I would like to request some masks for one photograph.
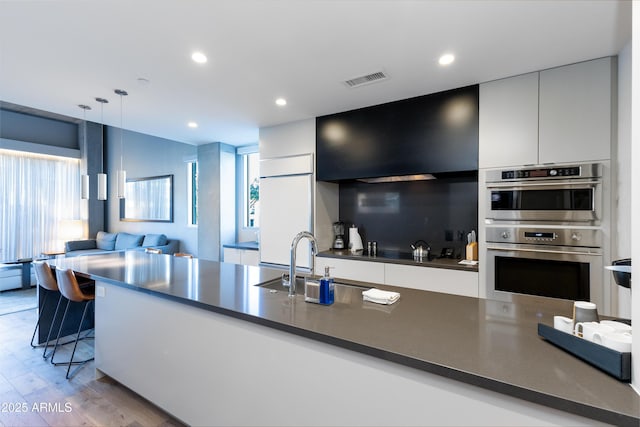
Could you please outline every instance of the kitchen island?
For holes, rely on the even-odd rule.
[[[375,287],[402,292],[400,300],[391,307],[362,301],[361,288],[336,286],[336,304],[326,307],[303,302],[302,288],[294,299],[284,290],[269,289],[277,286],[256,286],[278,278],[282,271],[136,252],[56,260],[56,264],[96,279],[96,368],[107,374],[190,425],[355,425],[584,424],[595,420],[620,425],[640,424],[640,398],[633,389],[537,337],[537,322],[552,324],[554,314],[570,315],[570,305],[544,306],[522,302],[515,304],[379,285]]]

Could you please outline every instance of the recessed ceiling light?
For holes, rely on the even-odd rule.
[[[454,62],[455,58],[456,57],[452,54],[443,54],[439,59],[439,64],[444,66],[449,65]]]
[[[202,64],[207,62],[207,57],[201,52],[194,52],[191,57],[193,61],[194,61],[197,63]]]
[[[199,125],[195,122],[192,121],[188,123],[188,127],[191,128],[197,128],[198,126]]]
[[[285,106],[287,103],[286,99],[282,98],[279,98],[275,100],[276,105],[281,106]]]

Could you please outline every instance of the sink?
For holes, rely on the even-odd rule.
[[[255,286],[262,287],[268,289],[280,290],[288,292],[288,287],[283,287],[281,278],[277,278],[264,283],[259,284]],[[296,277],[296,289],[297,293],[304,292],[304,277]]]
[[[282,285],[282,278],[277,278],[266,282],[255,285],[256,286],[265,288],[270,289],[283,290],[287,288]],[[358,284],[348,283],[334,281],[335,286],[340,286],[360,289],[365,290],[371,289],[372,287]],[[296,277],[296,291],[304,290],[304,277]],[[320,277],[309,279],[315,281],[319,283]]]
[[[365,286],[357,284],[338,282],[334,282],[335,287],[334,292],[334,302],[341,304],[352,304],[362,300],[362,291],[372,288],[369,286]],[[275,294],[287,295],[289,290],[288,287],[283,287],[281,278],[278,278],[255,286],[264,288],[269,290],[270,293]],[[305,292],[304,277],[296,277],[296,295],[299,297],[304,298]],[[314,278],[310,280],[316,281],[320,278]]]

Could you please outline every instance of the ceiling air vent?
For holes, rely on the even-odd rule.
[[[344,82],[347,86],[352,87],[358,87],[364,85],[381,81],[386,80],[388,77],[383,71],[378,72],[355,78],[348,80]]]

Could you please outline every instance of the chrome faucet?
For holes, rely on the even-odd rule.
[[[296,251],[298,244],[303,238],[307,238],[310,242],[312,255],[311,262],[311,273],[313,276],[315,267],[314,255],[317,254],[317,242],[314,236],[310,233],[306,231],[302,231],[295,236],[292,242],[290,252],[289,280],[285,279],[284,274],[282,280],[284,287],[289,286],[289,291],[288,296],[291,297],[295,296],[296,258]]]

